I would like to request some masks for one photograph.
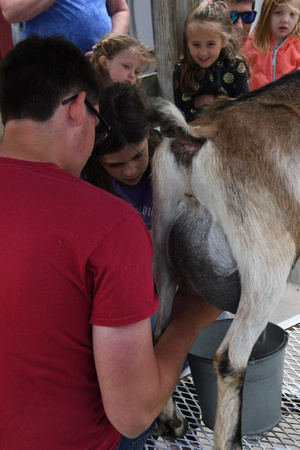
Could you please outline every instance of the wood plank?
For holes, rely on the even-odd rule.
[[[153,27],[154,35],[155,50],[157,57],[157,73],[158,93],[170,101],[174,101],[172,76],[175,64],[182,49],[183,29],[185,19],[188,13],[193,6],[198,3],[198,0],[152,0]]]
[[[176,9],[177,31],[177,38],[178,44],[177,53],[179,56],[182,51],[183,34],[184,24],[186,17],[191,9],[198,3],[199,3],[199,0],[177,0],[176,3]]]
[[[154,35],[155,50],[157,57],[157,78],[159,91],[163,97],[173,102],[174,101],[172,77],[175,63],[177,59],[177,49],[176,16],[176,2],[173,0],[152,0],[153,21]]]
[[[157,72],[149,74],[141,75],[140,79],[141,81],[141,86],[148,96],[153,97],[157,96],[161,96],[162,94],[159,89],[158,85],[157,76]]]

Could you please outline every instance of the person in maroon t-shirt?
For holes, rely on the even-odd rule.
[[[185,295],[179,290],[176,296],[171,320],[159,342],[153,347],[150,318],[157,309],[158,301],[153,288],[151,237],[140,215],[132,206],[115,196],[78,178],[95,145],[109,136],[109,125],[95,136],[95,126],[103,120],[98,111],[101,85],[92,65],[80,50],[71,43],[57,36],[42,38],[34,35],[20,42],[5,56],[0,68],[0,110],[4,124],[4,132],[0,147],[0,289],[0,446],[1,450],[80,450],[85,449],[96,450],[123,449],[138,443],[134,448],[141,449],[154,421],[173,392],[179,377],[184,360],[200,329],[210,324],[221,313],[199,297]]]

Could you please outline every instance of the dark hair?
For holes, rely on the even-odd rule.
[[[240,45],[237,36],[234,35],[229,9],[223,1],[214,2],[212,3],[207,1],[199,3],[192,8],[185,19],[183,37],[183,53],[179,61],[182,66],[182,70],[180,82],[180,86],[183,93],[189,95],[194,95],[194,87],[198,80],[203,78],[205,74],[205,69],[200,67],[193,59],[188,48],[188,39],[187,34],[188,26],[193,22],[198,22],[208,24],[217,29],[220,33],[223,40],[227,41],[227,45],[221,49],[221,53],[230,60],[235,61],[238,59],[246,63],[247,69],[248,66],[245,58],[241,55],[239,55]]]
[[[254,10],[255,6],[255,0],[228,0],[235,4],[238,5],[236,4],[247,3],[251,3],[252,6],[252,10]],[[227,1],[225,0],[224,1],[227,5]]]
[[[139,143],[149,135],[149,163],[154,151],[161,139],[160,135],[149,122],[148,115],[148,101],[144,94],[135,86],[122,82],[117,82],[105,87],[104,94],[100,102],[100,114],[104,117],[111,127],[109,134],[105,141],[94,149],[82,173],[84,179],[92,184],[112,193],[114,192],[110,176],[102,165],[99,160],[99,156],[119,151],[128,144]],[[150,174],[150,164],[148,164],[147,173]]]
[[[0,109],[4,125],[9,119],[30,119],[42,122],[50,119],[64,97],[85,91],[89,100],[94,104],[98,104],[101,93],[103,89],[100,79],[92,65],[82,52],[74,45],[61,36],[41,37],[36,35],[32,35],[19,43],[4,58],[0,67]]]

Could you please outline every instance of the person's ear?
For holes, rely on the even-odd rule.
[[[105,69],[107,69],[107,60],[106,56],[102,55],[101,57],[100,55],[99,62]]]
[[[83,91],[78,94],[78,95],[70,104],[69,112],[70,116],[71,119],[75,122],[77,126],[81,126],[84,120],[84,110],[85,106],[84,101],[86,97],[86,93]]]

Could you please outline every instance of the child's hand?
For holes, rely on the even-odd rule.
[[[211,94],[203,94],[205,95],[201,95],[194,97],[194,104],[195,108],[196,108],[212,103],[214,100],[214,96]]]
[[[90,51],[86,53],[85,54],[86,57],[91,58],[93,54],[93,52],[96,47],[96,46],[95,44],[92,48],[92,51]]]

